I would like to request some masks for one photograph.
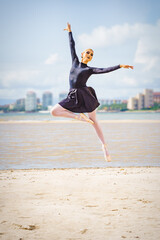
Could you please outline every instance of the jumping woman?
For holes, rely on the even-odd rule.
[[[90,67],[86,64],[92,60],[94,53],[92,49],[87,49],[81,53],[81,61],[80,63],[76,53],[75,47],[75,43],[72,35],[71,26],[68,22],[67,24],[67,28],[63,30],[67,30],[69,34],[69,40],[71,52],[72,61],[72,65],[69,76],[70,90],[66,99],[63,100],[54,106],[51,111],[52,116],[57,116],[71,118],[78,120],[83,121],[90,123],[94,127],[99,138],[102,144],[102,149],[104,153],[105,160],[109,162],[111,159],[101,128],[96,118],[96,108],[100,105],[97,98],[94,88],[86,86],[87,79],[93,74],[97,74],[106,73],[116,70],[120,68],[129,68],[133,69],[133,66],[125,65],[119,65],[107,68],[100,68]],[[84,113],[88,113],[88,117],[84,114]]]

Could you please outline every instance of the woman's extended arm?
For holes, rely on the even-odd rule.
[[[63,30],[67,30],[69,33],[69,40],[71,52],[72,62],[75,60],[75,57],[78,61],[78,59],[75,48],[75,42],[72,35],[71,26],[68,22],[67,24],[67,28]]]
[[[105,68],[91,68],[92,70],[92,74],[96,74],[107,73],[113,71],[114,71],[120,68],[120,65],[116,65],[116,66]]]
[[[92,70],[92,74],[97,74],[106,73],[117,70],[118,69],[123,67],[124,68],[129,68],[133,69],[133,66],[125,65],[116,65],[116,66],[105,68],[91,68]]]

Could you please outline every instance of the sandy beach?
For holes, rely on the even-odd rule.
[[[33,239],[44,240],[48,239],[57,240],[74,240],[78,239],[95,240],[107,240],[132,239],[155,240],[160,239],[160,167],[132,167],[130,168],[93,168],[71,169],[52,169],[14,170],[6,170],[0,171],[0,239],[9,240],[29,240]]]

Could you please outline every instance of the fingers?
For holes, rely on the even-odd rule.
[[[133,69],[133,66],[129,66],[128,64],[127,68],[129,68]]]
[[[64,29],[65,32],[65,30],[69,32],[71,31],[71,26],[67,21],[67,28]]]
[[[128,65],[124,65],[124,68],[130,69],[129,68],[133,69],[135,67]]]

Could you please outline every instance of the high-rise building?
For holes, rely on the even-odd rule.
[[[43,93],[42,100],[42,105],[44,110],[48,109],[48,106],[51,106],[53,102],[53,97],[51,92],[47,91],[48,92]]]
[[[37,102],[36,93],[32,91],[28,91],[30,92],[27,92],[25,102],[25,111],[29,111],[28,112],[32,111],[36,111],[37,107]]]
[[[138,109],[138,102],[137,98],[133,97],[131,97],[128,101],[127,108],[131,110],[135,110]]]
[[[160,92],[154,92],[153,95],[153,99],[154,103],[160,103]]]
[[[144,94],[140,93],[135,97],[130,98],[128,101],[127,108],[131,110],[139,110],[144,108],[148,108],[153,106],[153,90],[149,89],[145,89],[144,92]]]
[[[25,98],[20,98],[22,99],[17,99],[16,102],[15,106],[16,104],[16,109],[19,110],[24,110],[25,108]]]
[[[35,101],[37,101],[37,105],[41,104],[40,103],[40,98],[36,98],[38,99]]]
[[[139,110],[144,108],[144,97],[145,99],[144,94],[140,93],[138,93],[136,97],[137,101],[137,109]]]
[[[153,106],[153,90],[149,89],[145,89],[144,92],[144,97],[145,95],[144,100],[144,106],[145,108],[149,108],[149,107]]]

